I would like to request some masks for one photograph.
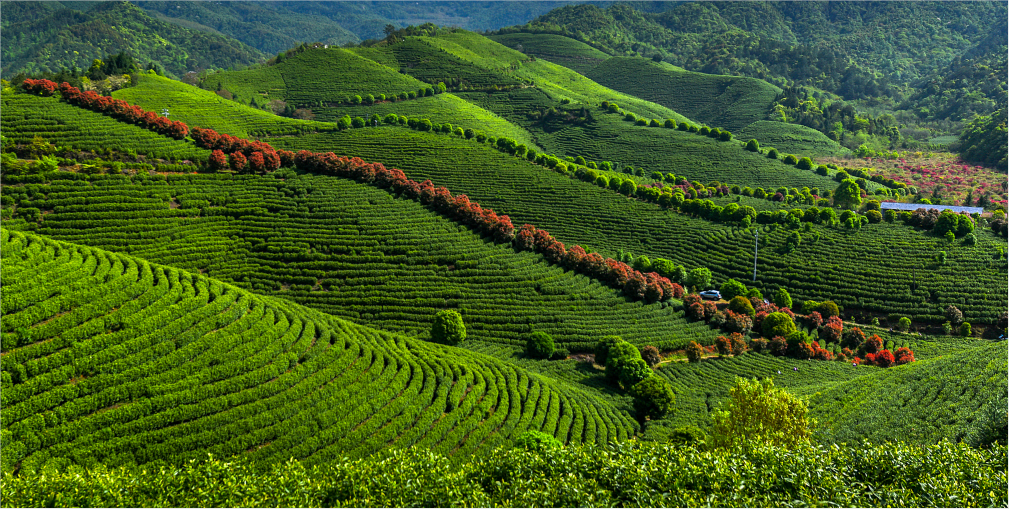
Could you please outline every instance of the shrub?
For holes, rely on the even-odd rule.
[[[649,376],[631,386],[629,392],[634,398],[634,407],[639,420],[643,421],[648,418],[659,419],[673,412],[675,401],[675,395],[671,385],[668,380],[649,374]]]
[[[774,355],[779,356],[783,356],[787,354],[788,350],[788,344],[786,338],[782,336],[776,336],[772,338],[769,344],[769,351]]]
[[[751,317],[755,316],[755,311],[750,299],[741,295],[738,295],[729,300],[728,309],[733,312],[747,315]]]
[[[963,321],[963,314],[956,306],[952,305],[947,306],[945,313],[945,316],[954,327],[959,326]]]
[[[523,449],[533,451],[541,451],[563,447],[563,443],[552,435],[539,431],[532,430],[522,433],[515,441],[514,448],[519,449]]]
[[[745,352],[747,347],[746,342],[741,333],[732,333],[729,338],[731,343],[731,349],[732,355],[736,356],[740,355]]]
[[[720,356],[725,356],[730,355],[732,351],[732,347],[731,340],[725,336],[718,336],[715,340],[715,346]]]
[[[842,337],[841,346],[856,349],[866,341],[866,334],[858,327],[853,327],[850,329],[843,332]]]
[[[741,378],[737,378],[736,384],[730,391],[728,404],[723,409],[713,413],[712,446],[730,448],[736,445],[764,443],[787,448],[793,448],[810,442],[812,427],[816,424],[807,417],[808,410],[805,403],[787,391],[774,387],[773,381],[769,377],[759,381]]]
[[[611,335],[603,337],[596,345],[594,352],[594,362],[599,365],[606,366],[610,348],[624,340],[619,336]]]
[[[972,332],[971,325],[969,322],[963,322],[960,326],[959,330],[961,337],[967,337],[971,336]]]
[[[825,318],[835,317],[841,315],[838,306],[832,301],[825,301],[820,303],[816,306],[816,310]]]
[[[750,347],[754,352],[760,353],[768,350],[769,345],[767,339],[762,337],[754,338],[750,343]]]
[[[695,341],[692,341],[685,349],[686,354],[689,362],[699,362],[702,358],[704,354],[704,350],[702,346]]]
[[[736,297],[746,295],[747,289],[744,284],[734,279],[730,279],[721,285],[720,291],[722,298],[730,301]]]
[[[756,139],[752,139],[747,142],[747,143],[745,147],[746,150],[753,152],[759,152],[760,150],[759,143]]]
[[[554,353],[555,349],[554,341],[551,336],[543,332],[536,331],[532,333],[528,339],[526,345],[526,354],[532,358],[547,359]]]
[[[895,362],[894,355],[888,350],[883,350],[874,355],[874,363],[878,366],[883,368],[887,368],[893,366]]]
[[[814,166],[812,160],[808,157],[803,157],[796,162],[796,167],[802,170],[808,170],[806,171],[812,170]],[[793,155],[789,157],[794,157]]]
[[[700,290],[710,287],[712,275],[710,270],[704,267],[699,267],[690,271],[687,277],[687,285],[696,287]]]
[[[910,329],[911,324],[911,320],[907,317],[901,317],[898,322],[897,327],[899,331],[906,332]]]
[[[216,172],[224,170],[228,167],[228,162],[226,157],[222,150],[214,150],[211,155],[208,161],[208,164],[210,171]]]
[[[434,342],[450,345],[457,345],[463,341],[466,337],[465,325],[461,316],[456,310],[443,310],[438,312],[435,316],[431,331],[431,337]]]
[[[641,355],[642,359],[646,362],[649,367],[654,367],[661,362],[661,356],[659,351],[656,347],[652,346],[645,346],[641,351]]]
[[[877,335],[873,334],[867,338],[860,346],[860,351],[871,354],[875,354],[883,349],[882,339]]]
[[[793,303],[791,298],[789,294],[785,288],[779,287],[775,295],[774,300],[774,305],[785,308],[791,308]]]
[[[822,330],[824,339],[829,342],[838,342],[841,340],[843,332],[843,323],[840,318],[836,316],[831,316],[824,324]]]
[[[785,336],[796,330],[793,320],[787,314],[780,312],[769,313],[764,319],[761,326],[764,337]]]
[[[628,359],[626,362],[620,363],[618,378],[620,385],[626,390],[630,389],[641,381],[653,376],[653,372],[644,360],[640,358]]]
[[[785,164],[792,165],[796,165],[798,161],[797,157],[794,155],[790,154],[786,156],[785,156],[783,160],[782,160]]]
[[[896,350],[895,355],[895,365],[901,365],[913,362],[915,361],[913,353],[909,348],[905,347],[901,347]]]
[[[606,361],[606,376],[612,382],[619,382],[623,370],[623,366],[634,361],[640,361],[647,367],[641,359],[640,353],[636,347],[625,341],[620,341],[610,347]]]
[[[822,317],[819,312],[813,310],[807,317],[807,321],[811,327],[819,328],[823,323]]]

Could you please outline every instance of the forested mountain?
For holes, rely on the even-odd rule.
[[[507,25],[524,23],[555,8],[573,2],[552,0],[539,2],[451,2],[439,1],[411,2],[299,2],[153,2],[141,1],[136,4],[150,13],[156,13],[166,20],[192,27],[218,31],[267,53],[276,53],[290,48],[301,42],[317,42],[336,44],[382,38],[385,26],[391,24],[397,28],[428,23],[444,26],[456,26],[471,30],[493,30]]]
[[[264,55],[259,51],[228,37],[185,28],[175,24],[153,19],[140,8],[125,2],[66,4],[55,2],[3,2],[0,28],[3,32],[2,57],[2,75],[7,78],[21,71],[32,73],[76,68],[86,70],[94,59],[125,51],[145,66],[152,63],[171,75],[182,75],[188,71],[250,64],[262,60]]]
[[[1006,3],[992,2],[951,3],[945,2],[691,2],[674,5],[660,12],[644,12],[626,4],[616,4],[604,9],[591,5],[563,6],[525,25],[507,28],[500,32],[527,31],[557,33],[572,36],[613,54],[660,54],[666,61],[696,71],[758,77],[779,85],[794,84],[811,85],[840,95],[846,99],[884,98],[901,99],[911,91],[907,88],[916,80],[942,69],[1005,23]]]

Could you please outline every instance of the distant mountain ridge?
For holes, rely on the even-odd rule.
[[[152,18],[141,9],[126,2],[110,2],[91,5],[87,2],[67,4],[56,2],[4,2],[1,25],[4,35],[0,55],[2,59],[2,75],[6,78],[18,73],[57,72],[62,68],[87,70],[94,59],[125,51],[143,64],[154,63],[160,65],[169,75],[180,75],[190,70],[213,67],[217,68],[251,64],[265,59],[263,53],[238,41],[223,36],[190,29]]]

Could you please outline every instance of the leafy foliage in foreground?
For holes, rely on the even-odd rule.
[[[143,470],[97,466],[90,469],[46,470],[2,478],[5,505],[32,507],[64,506],[101,507],[193,507],[216,506],[249,507],[457,507],[769,507],[834,505],[844,507],[981,507],[1006,505],[1006,449],[1003,445],[985,451],[947,443],[916,447],[887,441],[853,446],[803,447],[790,451],[760,444],[745,448],[705,450],[701,447],[626,443],[604,446],[499,450],[455,464],[440,454],[414,449],[358,460],[341,459],[320,467],[292,461],[265,467],[210,458],[174,467],[154,467]]]

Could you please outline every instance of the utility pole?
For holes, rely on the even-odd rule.
[[[754,234],[755,239],[754,258],[753,281],[754,282],[756,281],[757,263],[757,255],[759,236],[759,230],[756,230]]]

